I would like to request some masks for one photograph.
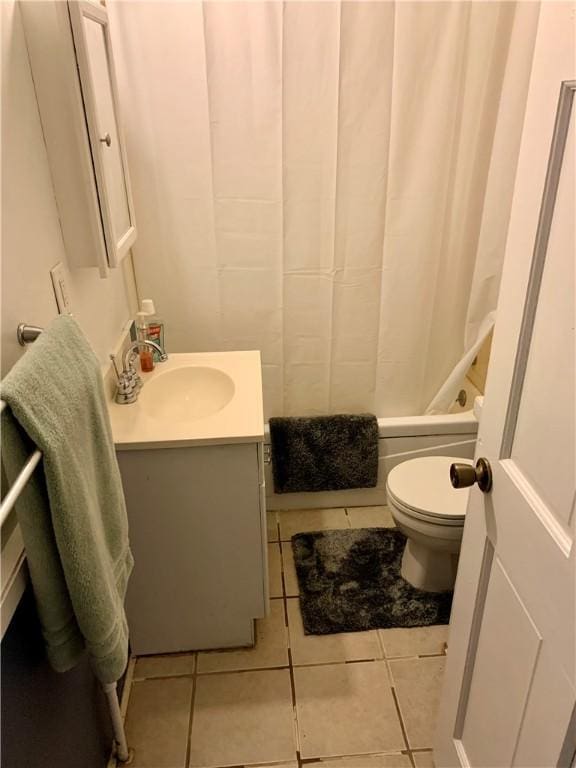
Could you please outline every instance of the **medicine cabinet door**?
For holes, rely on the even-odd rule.
[[[104,7],[88,0],[69,1],[69,7],[85,109],[107,250],[109,266],[114,267],[118,265],[136,238],[135,220],[129,180],[125,148],[119,117],[118,98],[107,13]]]

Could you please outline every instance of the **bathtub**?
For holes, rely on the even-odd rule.
[[[378,419],[379,433],[379,460],[378,483],[374,488],[324,492],[277,494],[273,492],[272,468],[270,463],[265,463],[266,503],[268,510],[302,509],[381,505],[386,504],[386,478],[392,468],[403,461],[419,457],[441,455],[472,459],[474,455],[478,426],[478,416],[482,398],[470,381],[466,380],[462,388],[466,391],[466,403],[463,407],[456,403],[447,415],[392,417]],[[266,424],[265,437],[265,456],[270,457],[270,441],[268,428]]]

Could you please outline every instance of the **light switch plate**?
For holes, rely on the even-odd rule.
[[[72,309],[70,296],[67,283],[67,274],[64,265],[60,262],[53,267],[50,271],[51,278],[58,308],[60,314],[72,314]]]

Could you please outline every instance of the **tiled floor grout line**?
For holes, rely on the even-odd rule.
[[[418,749],[420,750],[398,750],[381,752],[359,753],[325,757],[303,758],[298,762],[299,768],[313,768],[315,765],[321,768],[328,765],[327,761],[334,764],[334,768],[337,768],[339,761],[357,758],[384,757],[391,757],[399,754],[404,755],[410,758],[411,753],[416,754],[424,754],[432,752],[431,750]],[[260,768],[264,763],[250,763],[247,764],[211,766],[211,768]],[[271,764],[275,768],[283,768],[297,761],[277,761]]]
[[[329,763],[334,763],[334,768],[337,768],[338,762],[344,759],[348,760],[356,758],[385,757],[390,757],[398,755],[405,755],[409,757],[411,753],[416,754],[424,754],[433,752],[429,749],[422,749],[410,750],[405,749],[401,750],[392,750],[381,752],[355,753],[351,754],[323,757],[301,758],[299,762],[299,768],[312,768],[316,765],[321,768]],[[246,764],[211,766],[211,768],[260,768],[264,763],[250,763]],[[297,761],[277,761],[271,764],[276,768],[282,768]]]
[[[194,716],[194,712],[198,671],[198,665],[199,661],[197,652],[195,653],[194,664],[194,673],[192,679],[192,692],[191,696],[189,717],[187,745],[185,767],[189,768],[191,763],[192,743],[192,732]]]
[[[382,642],[382,649],[384,653],[384,659],[387,668],[390,686],[398,719],[401,729],[404,742],[406,747],[405,752],[407,755],[413,768],[415,768],[415,762],[412,757],[406,729],[402,715],[398,697],[397,694],[392,669],[390,665],[390,659],[386,656],[384,644]]]
[[[298,768],[302,767],[299,726],[297,713],[296,694],[290,632],[287,603],[287,593],[285,577],[284,555],[279,533],[279,541],[283,597],[283,603],[286,632],[288,659],[288,664],[290,680],[292,700],[293,718],[293,723],[296,751],[296,759]],[[279,517],[277,517],[278,522],[279,527]]]
[[[282,584],[282,595],[285,600],[287,593],[285,574],[283,550],[281,541],[279,539],[278,544],[280,555],[281,580]],[[287,622],[287,616],[286,605],[285,608],[286,620]]]
[[[133,682],[136,683],[149,681],[156,680],[162,680],[185,679],[192,679],[195,677],[195,673],[188,674],[178,674],[156,675],[148,677],[134,678]]]
[[[390,659],[388,659],[385,654],[384,657],[384,661],[386,664],[386,666],[391,687],[394,688],[394,680],[391,667],[390,664]]]
[[[299,594],[297,595],[288,595],[288,591],[287,587],[285,566],[284,553],[284,548],[282,545],[291,542],[284,542],[280,541],[281,557],[281,561],[283,584],[283,593],[285,598],[288,599],[295,598],[299,598]]]
[[[386,653],[385,646],[381,635],[379,630],[376,630],[377,637],[380,650],[382,659],[386,659],[387,658]]]
[[[415,764],[410,752],[410,746],[408,740],[406,728],[403,720],[395,686],[393,684],[393,680],[391,677],[391,689],[397,714],[401,729],[406,748],[409,754],[409,758],[411,762],[413,767],[415,768]]]
[[[415,657],[409,657],[393,658],[389,659],[385,656],[385,660],[387,665],[392,692],[397,713],[400,723],[404,740],[406,744],[406,750],[409,756],[411,763],[415,768],[415,762],[412,756],[412,751],[433,751],[430,749],[422,749],[412,750],[409,744],[406,727],[404,721],[394,681],[392,670],[389,661],[400,661],[417,659],[422,657],[417,656]]]
[[[282,548],[280,543],[281,557],[281,567],[284,597],[283,602],[287,644],[288,660],[288,664],[291,688],[293,716],[293,723],[296,751],[296,757],[298,768],[302,767],[301,756],[300,734],[297,711],[295,682],[289,622],[287,604],[286,591],[284,585],[284,563],[282,555]]]
[[[294,669],[292,663],[291,649],[289,645],[288,651],[289,661],[289,673],[290,677],[292,701],[293,715],[293,724],[296,747],[296,758],[299,768],[301,768],[302,764],[300,734],[297,710],[296,688],[295,686]]]
[[[370,658],[354,659],[350,659],[343,662],[346,665],[354,665],[368,663],[373,663],[377,662],[380,663],[384,660],[382,657],[368,657]],[[332,662],[335,664],[341,663],[339,662]]]
[[[287,600],[284,595],[282,599],[283,605],[284,620],[287,632],[287,644],[289,649],[291,646],[290,642],[289,625],[289,620],[287,606]]]
[[[198,672],[198,677],[212,677],[220,675],[235,674],[241,674],[257,672],[264,672],[285,670],[289,668],[288,664],[283,665],[278,665],[266,667],[252,667],[236,668],[203,672]]]
[[[198,671],[194,674],[177,674],[155,675],[147,677],[133,677],[133,683],[143,682],[149,680],[170,680],[184,678],[207,677],[230,674],[239,674],[255,672],[260,672],[277,671],[289,669],[290,664],[280,665],[258,667],[250,667],[223,669],[225,670]],[[367,664],[376,662],[381,663],[386,663],[387,668],[390,679],[392,680],[392,676],[390,668],[387,662],[394,661],[411,661],[421,658],[438,658],[438,656],[430,657],[415,656],[413,657],[396,657],[389,659],[385,657],[376,658],[370,657],[359,659],[341,660],[319,661],[304,663],[297,663],[291,662],[294,669],[304,669],[316,667],[331,666],[342,666],[360,664]],[[288,628],[288,637],[289,635],[289,625]],[[421,748],[425,750],[428,748]]]
[[[308,758],[303,758],[301,761],[303,768],[313,768],[314,764],[321,768],[333,764],[334,768],[338,768],[338,762],[344,759],[348,760],[356,758],[386,757],[395,756],[399,754],[409,756],[410,750],[403,749],[401,750],[392,750],[381,752],[353,753],[344,755],[328,756]],[[246,768],[258,768],[257,764],[243,767]],[[283,764],[279,763],[277,768],[283,768]]]
[[[285,670],[290,668],[290,663],[283,665],[278,665],[262,667],[250,667],[223,669],[225,670],[198,671],[193,674],[177,674],[155,675],[147,677],[134,678],[133,682],[144,682],[150,680],[171,680],[178,679],[211,677],[221,675],[250,673],[255,672],[264,672]],[[378,658],[370,657],[361,659],[321,661],[306,663],[297,663],[291,662],[294,669],[305,669],[317,667],[332,666],[345,666],[361,664],[380,663],[386,663],[389,677],[392,680],[391,670],[387,662],[392,661],[412,661],[419,658],[429,658],[427,657],[406,657],[389,659],[385,657]],[[288,636],[289,638],[289,626],[287,626]],[[421,748],[425,750],[428,748]]]

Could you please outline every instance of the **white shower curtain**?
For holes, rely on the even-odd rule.
[[[447,408],[461,380],[457,364],[485,330],[496,301],[538,12],[537,3],[452,2],[126,2],[113,4],[120,86],[139,236],[133,251],[140,296],[153,297],[165,320],[167,345],[171,351],[261,349],[267,416],[370,410],[380,416],[415,414]]]

